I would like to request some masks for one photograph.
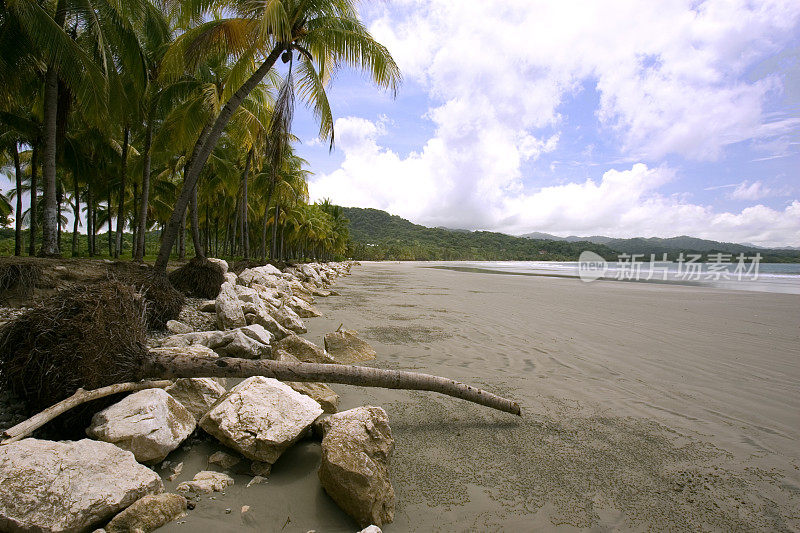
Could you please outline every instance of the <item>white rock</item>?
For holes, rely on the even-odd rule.
[[[356,331],[342,329],[337,331],[324,334],[324,345],[326,352],[335,359],[337,363],[344,364],[350,364],[373,359],[378,355],[373,347],[359,337]]]
[[[325,413],[336,413],[338,409],[339,397],[337,393],[330,387],[324,383],[308,382],[291,382],[285,381],[286,384],[296,391],[306,395],[310,397],[319,403]],[[278,361],[291,362],[299,362],[299,360],[288,352],[278,349],[273,354],[273,359]]]
[[[249,313],[245,315],[247,323],[250,325],[256,324],[261,326],[266,330],[270,332],[274,340],[279,341],[291,333],[278,323],[276,319],[271,316],[268,312],[261,310],[257,313]]]
[[[216,313],[216,300],[205,300],[198,305],[198,310],[202,312],[207,312]]]
[[[270,282],[264,283],[261,281],[279,277],[282,272],[272,265],[266,265],[264,266],[251,268],[245,270],[239,275],[240,283],[248,286],[252,283],[260,283],[266,285]]]
[[[247,458],[272,464],[290,446],[300,438],[313,422],[323,411],[319,404],[309,397],[301,394],[275,379],[257,376],[246,379],[227,393],[200,421],[200,426],[227,446],[241,453]]]
[[[192,327],[182,322],[175,320],[170,320],[166,322],[166,327],[168,331],[174,334],[180,334],[189,333],[193,331]]]
[[[165,338],[162,342],[162,346],[150,349],[150,351],[157,354],[176,356],[194,357],[217,358],[220,356],[210,348],[201,344],[188,344],[189,341],[181,342],[184,340],[181,334]]]
[[[156,494],[163,491],[163,483],[155,472],[136,462],[133,454],[108,443],[85,439],[75,442],[54,442],[28,438],[21,441],[0,447],[0,531],[31,531],[74,532],[91,530],[147,494]]]
[[[215,307],[217,316],[218,327],[223,330],[241,327],[246,325],[244,314],[233,284],[227,282],[222,284],[215,303]]]
[[[187,508],[187,499],[179,494],[165,493],[157,495],[149,495],[142,498],[113,518],[105,528],[106,533],[132,533],[153,531],[173,520],[184,516]]]
[[[182,482],[177,486],[176,491],[182,493],[190,492],[203,493],[219,492],[225,489],[226,487],[234,484],[234,479],[223,473],[211,471],[201,471],[195,475],[192,481]]]
[[[270,358],[271,350],[269,344],[271,337],[270,333],[261,326],[257,324],[252,325],[225,332],[221,335],[212,339],[212,349],[222,356],[244,358],[249,359]]]
[[[208,463],[217,465],[224,469],[228,469],[237,464],[242,460],[240,458],[222,451],[217,451],[208,457]]]
[[[271,312],[271,316],[284,328],[292,331],[296,333],[306,333],[307,330],[301,318],[288,306],[283,306]]]
[[[308,318],[320,316],[320,313],[312,306],[306,301],[302,299],[295,296],[292,299],[288,300],[288,304],[291,308],[299,317],[304,318]]]
[[[194,431],[196,424],[194,417],[176,400],[162,389],[147,389],[130,395],[113,405],[95,414],[89,427],[86,431],[88,436],[117,445],[121,448],[132,452],[139,462],[155,462],[163,460],[170,452],[174,450]]]
[[[208,262],[209,261],[218,265],[219,266],[221,270],[223,275],[227,274],[229,270],[229,266],[227,262],[223,259],[215,258],[208,258]]]
[[[247,485],[246,487],[248,488],[254,485],[263,484],[269,481],[266,477],[255,475]]]
[[[323,349],[311,342],[303,338],[296,335],[290,335],[274,345],[276,349],[284,350],[302,362],[313,363],[336,363],[336,361]]]
[[[275,287],[267,287],[261,284],[253,283],[250,287],[257,291],[261,300],[271,308],[276,308],[282,305],[281,293]]]
[[[385,411],[379,407],[365,406],[329,416],[323,422],[322,458],[319,476],[323,488],[340,507],[363,527],[372,524],[380,526],[394,519],[394,492],[389,475],[389,461],[394,449],[394,443]]]
[[[370,525],[359,532],[357,533],[382,533],[382,530],[378,527],[374,525]]]
[[[228,272],[224,274],[225,282],[229,283],[232,285],[236,285],[238,282],[238,277],[235,273],[231,272]]]
[[[175,381],[175,383],[166,389],[166,392],[183,405],[195,419],[199,420],[227,390],[224,387],[212,378],[182,378]]]
[[[225,331],[215,331],[197,332],[167,337],[161,341],[162,348],[176,348],[198,346],[204,346],[212,350],[216,355],[254,359],[269,357],[271,350],[269,345],[272,341],[272,336],[262,325],[255,324]]]

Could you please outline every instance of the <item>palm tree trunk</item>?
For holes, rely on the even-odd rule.
[[[142,183],[142,190],[141,201],[139,209],[138,229],[135,261],[141,261],[146,254],[145,245],[146,247],[145,239],[147,228],[147,218],[149,203],[150,184],[151,172],[151,152],[153,133],[153,118],[151,114],[148,120],[145,137]]]
[[[36,253],[36,240],[38,208],[38,161],[39,149],[37,144],[34,144],[32,152],[31,163],[31,174],[29,219],[29,228],[30,232],[29,245],[29,256],[34,256]]]
[[[59,228],[56,181],[57,136],[59,91],[58,72],[56,64],[49,64],[45,76],[43,119],[43,137],[42,141],[43,159],[44,195],[44,208],[42,246],[40,250],[40,256],[59,256],[58,235]],[[54,21],[59,27],[63,27],[66,17],[65,0],[58,0],[55,13]]]
[[[239,191],[237,191],[236,204],[234,215],[233,225],[232,230],[233,231],[231,241],[231,256],[235,256],[237,251],[238,247],[237,237],[239,236],[240,220],[241,206],[240,208],[241,200],[241,196]]]
[[[61,250],[62,238],[62,214],[63,192],[63,188],[61,184],[57,183],[57,192],[56,196],[57,204],[57,246],[59,250]],[[60,257],[60,251],[59,254]]]
[[[185,211],[182,219],[180,229],[180,233],[178,245],[178,260],[185,260],[185,245],[186,223],[186,217],[187,213]]]
[[[214,253],[215,257],[219,257],[219,216],[216,216],[214,224]]]
[[[192,191],[190,206],[190,210],[192,231],[192,237],[195,253],[195,257],[200,258],[205,258],[206,256],[202,242],[200,238],[197,193],[197,186],[195,186]]]
[[[132,260],[136,258],[138,243],[138,203],[138,182],[134,180],[133,183],[133,194],[132,198],[133,202],[132,217],[131,225],[132,231],[132,245],[131,256]]]
[[[22,174],[19,157],[18,149],[16,141],[14,141],[12,154],[15,168],[16,201],[15,216],[15,256],[20,256],[22,252]]]
[[[250,255],[249,226],[248,221],[248,183],[254,149],[251,147],[248,153],[243,182],[243,228],[244,250],[244,259],[249,261]]]
[[[208,136],[202,144],[197,157],[192,160],[190,168],[185,177],[181,192],[167,226],[155,265],[155,271],[165,275],[170,251],[179,231],[180,223],[189,203],[192,189],[198,181],[201,171],[231,118],[242,102],[263,79],[273,66],[279,56],[285,48],[285,44],[278,44],[270,53],[264,62],[234,94],[222,108]]]
[[[284,223],[281,227],[280,244],[280,260],[283,261],[284,259],[284,246],[285,234],[286,228]]]
[[[55,66],[49,66],[45,78],[44,98],[43,151],[44,205],[44,212],[42,230],[42,245],[39,253],[43,256],[58,256],[60,252],[57,241],[57,211],[56,186],[56,152],[57,130],[58,84],[58,74]],[[63,3],[59,1],[59,6]]]
[[[94,221],[93,200],[92,193],[91,184],[90,180],[87,184],[86,208],[87,212],[87,236],[88,252],[90,257],[94,257],[94,236],[95,230]]]
[[[280,214],[280,206],[276,203],[272,230],[271,253],[271,259],[277,259],[277,236],[278,222]]]
[[[74,199],[73,214],[74,218],[71,251],[72,257],[77,257],[78,253],[78,230],[80,222],[80,194],[77,173],[73,173],[73,179]]]
[[[209,254],[212,249],[211,223],[210,210],[209,206],[209,202],[205,202],[205,218],[206,222],[205,241],[205,249]]]
[[[113,257],[114,253],[113,246],[113,226],[112,203],[112,192],[110,186],[108,186],[107,197],[108,206],[107,210],[108,224],[108,245],[109,257]]]
[[[125,211],[124,206],[127,175],[127,163],[129,147],[129,142],[130,128],[126,123],[124,131],[121,166],[121,180],[119,194],[117,218],[116,241],[114,252],[114,257],[118,259],[122,251],[122,238],[124,226],[124,219]]]

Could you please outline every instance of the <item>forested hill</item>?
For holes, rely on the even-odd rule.
[[[800,248],[791,248],[769,249],[752,245],[716,241],[687,236],[681,236],[666,238],[653,237],[649,238],[636,237],[632,238],[614,238],[602,236],[576,237],[578,236],[559,237],[545,233],[535,232],[521,236],[526,238],[539,239],[563,240],[569,242],[586,241],[607,245],[616,250],[627,253],[641,253],[645,250],[655,254],[685,251],[689,250],[700,252],[724,252],[734,254],[742,253],[749,254],[758,252],[781,253],[800,255]]]
[[[616,258],[616,252],[604,245],[586,242],[574,242],[528,239],[495,232],[454,230],[421,226],[395,215],[391,215],[381,210],[361,208],[344,208],[344,215],[349,219],[351,244],[348,254],[353,258],[367,260],[576,260],[582,251],[591,250],[609,259]]]
[[[668,253],[669,259],[675,260],[679,253],[744,253],[749,256],[761,252],[763,262],[800,262],[800,250],[766,249],[743,245],[710,241],[689,237],[679,237],[667,239],[652,238],[614,239],[606,237],[588,237],[581,241],[579,237],[561,238],[542,233],[530,234],[542,238],[518,237],[496,232],[455,230],[443,228],[429,228],[377,209],[347,207],[342,209],[350,222],[350,243],[348,255],[356,259],[375,260],[577,260],[582,251],[591,250],[610,260],[616,260],[620,253],[656,254]]]

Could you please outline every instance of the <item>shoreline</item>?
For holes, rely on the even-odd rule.
[[[594,527],[634,530],[663,528],[772,530],[799,526],[790,511],[798,502],[800,454],[794,447],[800,436],[800,335],[793,319],[800,311],[800,296],[658,284],[588,284],[572,279],[532,276],[493,276],[427,268],[422,264],[365,262],[337,287],[342,296],[318,304],[323,316],[308,321],[310,341],[342,323],[359,331],[379,352],[374,365],[446,375],[519,400],[525,417],[519,421],[423,393],[337,387],[344,409],[369,402],[386,408],[398,447],[392,465],[399,504],[396,519],[385,531],[492,529],[590,530]]]
[[[798,529],[800,521],[791,511],[800,505],[800,349],[800,296],[664,284],[598,284],[547,276],[500,276],[429,267],[419,263],[366,262],[335,282],[339,295],[315,301],[320,317],[305,319],[307,339],[320,346],[323,335],[340,327],[357,330],[379,353],[364,366],[417,371],[449,377],[516,400],[524,411],[522,419],[435,393],[331,385],[340,397],[339,411],[372,404],[386,409],[397,449],[390,464],[396,496],[395,522],[382,526],[384,531],[540,530],[545,531],[645,530],[682,529],[775,531]],[[182,532],[188,527],[220,532],[248,530],[353,532],[360,529],[326,494],[318,482],[319,443],[307,438],[283,453],[265,483],[249,486],[252,476],[247,461],[229,470],[236,484],[204,498],[187,516],[158,530]],[[168,493],[199,471],[209,469],[208,456],[217,451],[230,451],[212,438],[191,439],[168,457],[170,464],[185,463],[182,476],[169,480],[170,469],[158,469]]]

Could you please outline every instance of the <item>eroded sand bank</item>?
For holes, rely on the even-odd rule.
[[[800,521],[800,296],[656,285],[457,272],[427,268],[421,263],[366,263],[336,283],[341,296],[318,300],[323,317],[307,320],[308,339],[321,344],[321,335],[342,325],[359,331],[380,353],[375,366],[416,370],[460,379],[512,397],[522,405],[522,419],[433,394],[333,386],[342,396],[341,410],[369,403],[385,407],[397,442],[392,471],[397,495],[396,518],[384,531],[540,530],[545,531],[604,530],[798,530]],[[237,484],[191,511],[185,523],[171,523],[165,531],[237,531],[244,527],[264,531],[357,531],[355,526],[320,489],[316,474],[319,452],[317,443],[304,442],[279,459],[267,484],[244,488],[251,476],[235,476]],[[206,442],[170,459],[185,460],[184,475],[167,484],[167,490],[204,467],[206,456],[216,449]]]

